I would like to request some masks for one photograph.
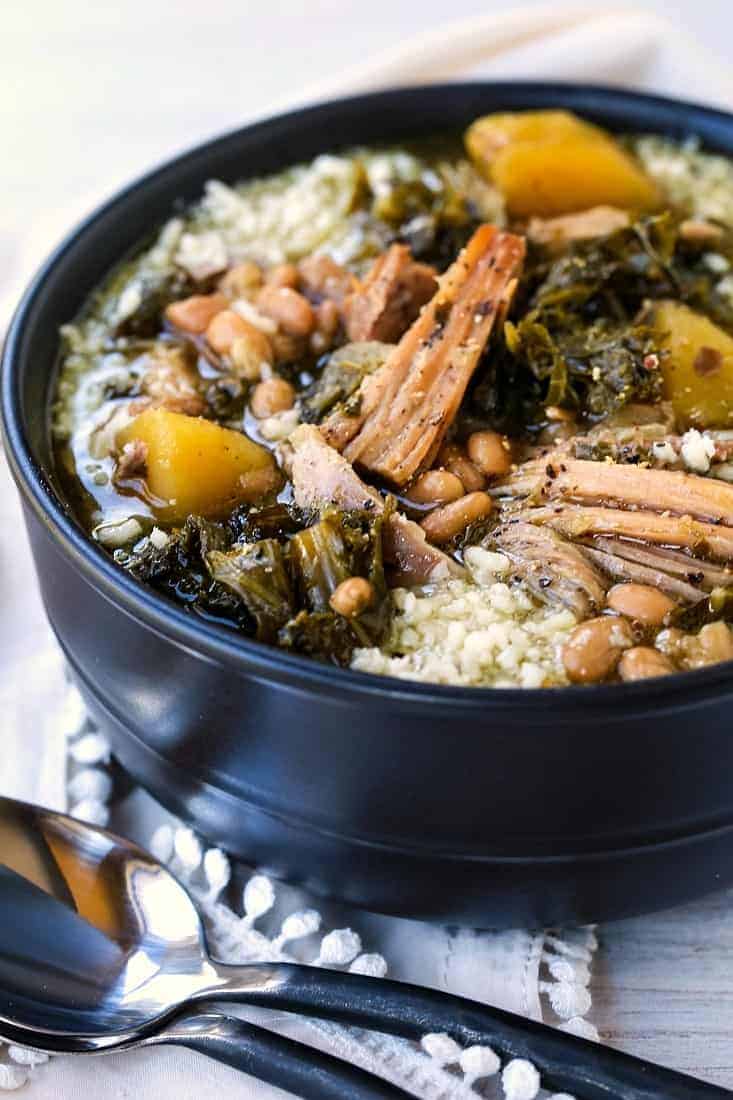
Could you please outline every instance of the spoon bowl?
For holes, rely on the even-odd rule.
[[[310,1100],[339,1100],[346,1094],[357,1100],[394,1100],[407,1095],[399,1088],[337,1058],[271,1032],[245,1020],[199,1010],[191,1001],[198,991],[217,984],[216,967],[207,957],[202,924],[191,898],[177,880],[150,855],[131,842],[57,813],[0,797],[0,1034],[5,1040],[51,1053],[99,1053],[159,1045],[187,1047]],[[253,965],[246,975],[266,989],[268,974]]]
[[[720,1100],[731,1093],[504,1011],[450,995],[405,984],[292,963],[274,963],[227,966],[208,957],[203,927],[193,901],[175,877],[149,854],[125,839],[55,812],[0,797],[0,1035],[45,1051],[92,1052],[156,1042],[177,1042],[234,1062],[236,1042],[263,1044],[242,1022],[202,1020],[196,1012],[202,1001],[232,1001],[321,1017],[416,1039],[428,1032],[446,1032],[462,1044],[489,1044],[504,1057],[531,1059],[542,1073],[546,1086],[558,1092],[579,1092],[588,1100],[605,1100],[612,1094],[628,1100]],[[337,1081],[334,1066],[325,1067],[331,1081]],[[362,1096],[349,1084],[344,1095]],[[291,1051],[286,1057],[290,1065],[298,1061]],[[336,1088],[343,1088],[343,1067]]]
[[[73,1036],[81,1049],[100,1046],[106,1036],[120,1042],[125,1033],[148,1027],[198,990],[216,984],[216,972],[207,957],[200,917],[189,895],[171,874],[138,846],[57,813],[0,798],[0,893],[3,899],[0,962],[3,989],[0,995],[0,1020],[38,1031],[55,1033],[67,1040]]]

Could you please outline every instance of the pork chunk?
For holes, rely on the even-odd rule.
[[[524,239],[485,224],[479,228],[442,279],[439,289],[379,370],[364,380],[353,408],[335,411],[323,426],[325,438],[356,465],[403,487],[420,469],[430,467],[458,410],[470,380],[495,325],[501,324],[514,292],[525,252]]]
[[[406,245],[394,244],[375,261],[363,284],[346,298],[343,311],[347,335],[351,341],[377,340],[390,343],[396,342],[417,317],[422,306],[432,298],[437,289],[436,274],[431,266],[414,261]]]

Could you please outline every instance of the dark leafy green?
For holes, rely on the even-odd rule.
[[[278,636],[278,644],[282,647],[323,661],[341,666],[348,665],[355,646],[355,637],[351,621],[331,611],[325,612],[310,612],[305,610],[300,612],[281,629]]]
[[[470,409],[506,430],[517,430],[542,421],[545,405],[564,407],[594,421],[612,414],[629,402],[653,402],[660,398],[661,376],[650,357],[657,350],[653,331],[643,322],[646,302],[671,296],[707,313],[718,323],[733,329],[733,306],[716,288],[720,276],[713,273],[701,249],[692,249],[679,236],[679,225],[670,213],[644,219],[604,238],[572,244],[560,255],[539,247],[531,248],[513,310],[499,346],[489,355],[470,395]],[[728,245],[722,243],[720,249],[725,256]]]
[[[673,625],[688,633],[695,633],[709,623],[722,620],[733,624],[733,588],[717,588],[712,591],[708,597],[691,606],[684,607],[677,611],[673,617]]]
[[[540,258],[528,271],[529,310],[517,323],[506,326],[508,350],[543,386],[543,403],[575,410],[596,420],[608,415],[629,401],[646,402],[659,398],[660,374],[644,363],[656,348],[652,331],[637,320],[645,299],[679,294],[679,280],[673,266],[677,230],[669,214],[643,221],[598,240],[575,245],[557,259]]]
[[[124,315],[115,325],[115,336],[153,337],[159,330],[161,317],[166,307],[172,302],[185,297],[194,292],[195,284],[181,269],[171,272],[161,272],[145,271],[136,277],[136,285],[140,288],[137,296],[139,303],[132,311]]]
[[[256,542],[262,539],[274,538],[282,540],[290,537],[314,520],[314,515],[308,515],[293,503],[280,501],[258,508],[252,508],[246,505],[236,508],[229,518],[229,526],[234,542]]]
[[[430,214],[418,214],[402,224],[394,238],[398,242],[407,244],[416,260],[433,265],[439,272],[445,270],[464,246],[480,221],[469,212],[465,220],[458,223],[447,224],[440,215]]]
[[[318,423],[338,404],[352,397],[365,377],[372,373],[384,363],[393,345],[377,341],[365,341],[345,345],[323,359],[318,366],[318,375],[304,391],[300,400],[301,417],[305,422]]]
[[[208,555],[226,551],[230,545],[230,533],[225,525],[210,522],[195,516],[189,516],[182,528],[171,533],[165,547],[157,548],[149,541],[141,551],[126,556],[120,563],[134,576],[158,591],[183,603],[197,612],[231,622],[247,633],[252,635],[256,625],[246,606],[237,596],[211,576],[207,564]]]
[[[545,404],[576,410],[593,419],[599,419],[612,413],[628,402],[652,402],[660,398],[661,376],[659,371],[646,365],[656,346],[653,331],[645,325],[598,319],[583,329],[558,329],[553,333],[530,314],[516,326],[508,325],[507,338],[509,347],[539,382],[545,383],[543,399]]]
[[[337,652],[331,656],[340,664],[348,661],[355,645],[375,645],[385,636],[388,625],[390,607],[382,553],[382,528],[385,516],[364,512],[344,512],[329,508],[317,523],[295,535],[290,543],[290,558],[299,604],[318,616],[332,616],[343,619],[330,609],[330,597],[341,582],[352,576],[360,576],[370,581],[375,593],[373,604],[357,617],[344,620],[349,626],[351,643],[343,657]],[[317,632],[320,637],[324,632],[324,619],[317,620]],[[307,624],[302,620],[299,627],[301,635]],[[343,642],[344,632],[339,628],[337,635]]]
[[[256,624],[256,636],[258,640],[273,643],[277,640],[278,632],[295,613],[295,606],[283,548],[275,539],[264,539],[254,543],[236,546],[228,551],[213,550],[206,555],[206,563],[213,579],[239,598]]]
[[[218,422],[235,424],[241,423],[250,389],[248,384],[239,379],[229,376],[223,376],[210,382],[205,391],[205,399],[212,415]]]
[[[158,550],[149,542],[138,552],[120,554],[118,560],[134,577],[202,614],[228,622],[261,641],[279,645],[337,664],[348,664],[355,646],[380,644],[388,628],[390,606],[382,556],[382,516],[329,509],[318,521],[303,529],[309,518],[292,505],[279,503],[262,509],[235,512],[226,523],[213,523],[192,515],[181,528],[172,532],[166,545]],[[356,618],[345,618],[330,608],[330,597],[340,582],[354,575],[369,579],[375,593],[374,603]]]

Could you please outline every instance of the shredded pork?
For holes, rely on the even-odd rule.
[[[484,225],[479,228],[440,281],[440,288],[388,358],[384,365],[362,383],[355,409],[336,411],[324,425],[324,436],[354,464],[399,486],[405,485],[415,473],[431,464],[459,407],[494,326],[501,322],[513,295],[525,252],[524,238]]]
[[[707,522],[733,526],[733,486],[723,481],[674,470],[655,469],[610,462],[578,460],[562,456],[558,461],[551,457],[534,460],[520,467],[504,481],[497,491],[513,497],[527,497],[537,503],[559,499],[584,503],[616,503],[627,508],[640,508],[692,517]]]
[[[293,486],[295,502],[302,508],[319,510],[329,505],[348,510],[384,511],[384,503],[379,493],[364,483],[346,459],[326,443],[319,429],[311,425],[300,425],[281,449],[281,460],[288,470]],[[392,568],[391,581],[397,585],[414,585],[452,575],[461,575],[463,571],[454,561],[436,547],[427,542],[424,531],[418,524],[395,512],[390,515],[384,534],[383,545],[385,560]]]
[[[701,522],[686,516],[675,516],[647,511],[634,511],[612,508],[571,505],[548,505],[527,510],[521,515],[531,522],[546,524],[570,539],[582,540],[600,535],[613,535],[657,545],[686,549],[703,557],[725,562],[733,558],[733,529]]]
[[[729,567],[721,567],[699,559],[694,559],[684,552],[666,547],[646,546],[620,539],[604,538],[596,538],[593,545],[596,549],[610,556],[622,559],[629,564],[637,563],[660,573],[660,584],[663,576],[668,580],[671,576],[679,579],[695,590],[710,591],[717,587],[725,587],[733,583],[733,570]]]
[[[414,261],[406,245],[394,244],[376,259],[363,284],[351,293],[344,303],[344,316],[347,335],[353,342],[375,340],[391,343],[398,341],[418,315],[421,309],[435,294],[437,287],[436,272],[431,266]]]
[[[595,546],[586,547],[585,552],[608,576],[619,582],[629,582],[650,586],[683,601],[694,603],[701,598],[702,594],[694,585],[664,571],[660,568],[629,559],[620,554],[614,554]],[[688,569],[693,574],[691,567],[689,562]]]
[[[588,618],[604,606],[606,587],[602,576],[583,551],[550,529],[519,521],[506,523],[492,534],[492,544],[511,561],[514,575],[521,577],[529,587],[543,602],[565,606],[579,618]]]
[[[629,213],[616,207],[601,205],[582,212],[550,218],[532,217],[527,228],[527,235],[533,242],[552,247],[562,247],[575,241],[588,240],[609,235],[617,230],[628,227],[630,223]]]

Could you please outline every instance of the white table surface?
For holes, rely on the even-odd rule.
[[[206,0],[6,0],[2,6],[0,128],[3,145],[0,196],[0,301],[11,292],[12,281],[41,257],[48,242],[90,204],[157,160],[216,131],[224,130],[323,77],[339,73],[371,53],[437,20],[512,7],[494,0],[453,0],[449,13],[439,0],[370,0],[366,5],[347,0]],[[609,1042],[733,1088],[733,897],[731,893],[674,912],[617,923],[600,929],[601,947],[594,968],[592,1018]],[[28,595],[29,565],[15,536],[0,543],[0,569],[13,569],[19,579],[0,605],[0,667],[9,675],[14,659],[36,646],[46,630],[37,598]],[[649,0],[638,5],[674,17],[733,65],[733,7],[730,0]],[[6,532],[19,530],[17,509],[0,462],[0,523]]]

